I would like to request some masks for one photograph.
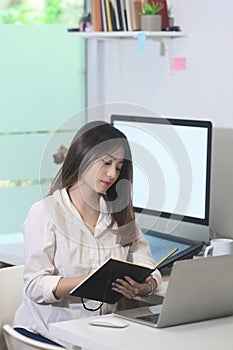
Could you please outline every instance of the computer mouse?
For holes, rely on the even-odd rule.
[[[115,316],[110,315],[103,315],[94,318],[89,321],[89,324],[96,326],[100,326],[118,328],[123,328],[127,326],[128,326],[128,322],[122,319]]]

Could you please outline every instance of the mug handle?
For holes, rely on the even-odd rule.
[[[213,250],[213,246],[211,245],[207,247],[206,248],[204,252],[204,257],[207,257],[209,253],[210,250]],[[210,254],[211,256],[211,253]]]

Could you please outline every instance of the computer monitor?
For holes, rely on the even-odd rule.
[[[125,134],[129,141],[132,152],[134,177],[133,186],[133,203],[135,211],[144,224],[142,225],[160,232],[173,233],[188,238],[208,241],[209,229],[204,229],[202,234],[199,227],[208,227],[209,223],[210,193],[212,125],[210,121],[198,120],[187,120],[174,118],[119,115],[111,115],[111,123]],[[179,232],[181,225],[185,226]],[[192,228],[186,224],[193,224]],[[196,235],[194,226],[196,226]]]

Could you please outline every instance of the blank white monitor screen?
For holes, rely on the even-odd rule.
[[[212,125],[209,121],[157,118],[120,115],[112,115],[111,120],[112,124],[124,133],[129,141],[132,153],[134,178],[133,185],[133,204],[136,211],[159,216],[172,218],[190,222],[208,225],[209,221],[210,177],[211,147]]]

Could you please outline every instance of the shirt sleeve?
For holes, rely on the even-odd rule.
[[[54,297],[54,292],[60,279],[63,276],[56,275],[54,264],[54,259],[56,243],[56,239],[53,230],[53,226],[49,219],[41,201],[34,204],[31,208],[23,225],[24,241],[24,255],[25,259],[24,266],[24,271],[25,293],[29,298],[38,303],[53,303],[59,300]]]
[[[128,260],[133,262],[135,263],[139,263],[153,267],[155,264],[151,251],[149,243],[146,240],[141,230],[137,224],[136,223],[136,227],[138,232],[138,237],[131,245],[128,255]],[[157,287],[156,290],[159,289],[162,280],[161,273],[156,269],[152,274],[157,283]]]

